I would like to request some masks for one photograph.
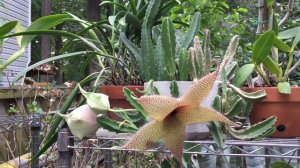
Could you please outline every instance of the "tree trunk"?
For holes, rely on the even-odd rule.
[[[63,77],[62,64],[61,60],[57,60],[55,63],[55,67],[57,67],[56,79],[58,84],[62,84],[63,82]],[[59,55],[61,54],[60,51],[62,48],[62,36],[56,36],[55,39],[55,55]],[[62,30],[63,26],[63,24],[60,24],[56,26],[56,30]]]
[[[87,17],[89,21],[99,21],[100,19],[100,8],[99,4],[101,3],[101,0],[88,0],[87,3]],[[98,62],[96,58],[94,57],[91,61],[88,68],[88,73],[91,74],[91,73],[99,71],[99,65],[96,63]]]
[[[50,57],[51,53],[51,37],[49,36],[42,36],[41,41],[41,60],[43,60]],[[46,16],[51,14],[51,0],[42,0],[41,9],[41,16]],[[45,82],[49,82],[49,78],[48,75],[41,75],[41,81]]]

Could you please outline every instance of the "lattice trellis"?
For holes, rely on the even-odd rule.
[[[0,133],[16,130],[16,129],[28,127],[33,126],[40,126],[40,116],[38,115],[34,115],[24,116],[20,115],[6,116],[1,115],[0,118]]]
[[[216,146],[215,142],[211,140],[191,141],[185,141],[185,144],[189,144],[190,147],[183,150],[184,153],[192,154],[207,155],[232,156],[258,157],[281,158],[300,159],[300,156],[298,156],[300,149],[300,138],[288,139],[275,139],[269,138],[256,141],[245,141],[235,140],[229,139],[225,141],[225,145],[224,149],[214,148],[211,146]],[[100,137],[96,138],[92,138],[85,140],[80,141],[75,139],[76,144],[67,146],[72,149],[96,149],[100,150],[121,151],[138,151],[131,149],[121,149],[122,145],[129,139],[119,138],[102,138]],[[170,153],[166,150],[162,147],[151,149],[144,152],[161,152]],[[194,150],[199,148],[204,149],[200,151]],[[235,153],[228,153],[228,151],[235,151]],[[88,141],[89,145],[87,147],[86,145]],[[85,146],[82,145],[84,142]],[[73,137],[69,137],[72,139]],[[281,150],[284,149],[284,151]]]

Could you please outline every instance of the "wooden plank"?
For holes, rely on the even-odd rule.
[[[5,99],[20,98],[34,97],[36,93],[36,91],[34,90],[29,90],[31,91],[26,90],[26,91],[13,90],[9,89],[11,90],[4,90],[0,91],[0,99]]]

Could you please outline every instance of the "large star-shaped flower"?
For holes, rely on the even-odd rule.
[[[211,90],[217,77],[217,71],[205,76],[193,84],[181,98],[175,98],[167,96],[154,95],[148,96],[143,96],[137,99],[137,100],[153,120],[148,123],[141,128],[123,148],[132,149],[145,150],[154,147],[157,142],[162,138],[166,146],[177,159],[181,162],[184,139],[185,126],[189,124],[213,121],[218,121],[233,125],[238,125],[213,109],[200,105],[200,104],[207,96]]]

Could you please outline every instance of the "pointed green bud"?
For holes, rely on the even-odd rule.
[[[87,92],[81,88],[81,87],[79,84],[80,91],[86,99],[87,101],[88,106],[97,114],[103,113],[107,112],[110,108],[110,105],[109,100],[107,95],[101,93]]]

